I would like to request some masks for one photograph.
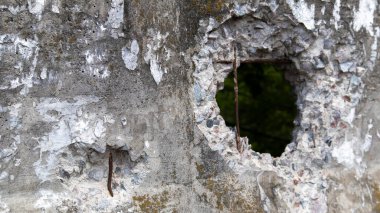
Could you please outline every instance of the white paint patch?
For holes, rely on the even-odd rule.
[[[263,204],[264,210],[266,212],[270,212],[270,208],[271,204],[269,197],[266,194],[262,186],[260,185],[262,184],[258,184],[261,200]],[[261,172],[257,175],[256,180],[257,178],[257,183],[263,182],[261,181],[261,177],[263,173],[264,172]]]
[[[151,60],[150,58],[150,70],[153,77],[157,85],[160,83],[164,72],[159,65],[157,59],[152,58]]]
[[[109,72],[108,67],[105,63],[107,56],[105,52],[101,50],[96,49],[94,50],[88,50],[85,52],[86,64],[87,65],[82,68],[86,71],[86,73],[94,77],[103,78],[109,77],[110,73]]]
[[[339,147],[335,147],[332,152],[332,156],[336,158],[338,163],[339,163],[343,164],[349,168],[351,168],[354,166],[355,162],[355,155],[353,150],[352,143],[349,141],[344,141],[342,145]]]
[[[16,144],[20,144],[21,142],[21,136],[20,135],[16,135],[12,138],[14,139],[14,143]]]
[[[129,50],[126,46],[122,48],[122,57],[125,65],[127,69],[131,70],[135,70],[136,69],[138,64],[137,63],[138,60],[139,46],[136,40],[133,40],[131,44],[131,46]]]
[[[352,126],[352,123],[355,117],[355,108],[351,108],[347,116],[342,117],[342,120],[346,121],[348,123]]]
[[[373,35],[373,29],[374,13],[376,9],[377,4],[377,0],[360,0],[359,7],[359,9],[354,13],[353,28],[355,31],[359,31],[361,28],[365,28],[370,34],[371,35]]]
[[[31,88],[35,82],[33,81],[34,73],[35,69],[36,69],[39,51],[38,42],[37,40],[19,38],[18,35],[10,34],[0,35],[0,59],[1,59],[2,54],[6,53],[13,54],[17,57],[21,56],[25,61],[29,61],[31,64],[29,72],[24,74],[20,77],[16,77],[1,85],[0,86],[0,90],[14,89],[20,86],[24,86],[20,93],[21,95],[25,95],[29,92],[29,88]],[[14,66],[15,69],[19,69],[23,73],[24,63],[26,62],[18,60]],[[9,78],[13,78],[10,75]],[[29,60],[32,58],[32,61]]]
[[[38,44],[38,41],[27,38],[20,38],[18,35],[14,34],[2,34],[4,35],[0,35],[0,56],[5,53],[11,53],[21,55],[23,59],[29,60],[32,55],[33,55]]]
[[[105,123],[115,124],[113,123],[115,123],[115,119],[114,121],[113,116],[109,115],[104,115],[104,118],[103,119]]]
[[[51,9],[53,13],[59,13],[60,4],[60,0],[52,0],[52,9]]]
[[[60,120],[57,125],[54,126],[52,131],[48,134],[48,136],[47,140],[40,144],[41,152],[50,151],[56,151],[64,147],[68,146],[71,142],[71,137],[69,125],[65,120]]]
[[[339,67],[342,72],[349,72],[353,70],[355,63],[351,61],[346,62],[340,63],[339,62]]]
[[[321,9],[321,14],[324,15],[325,13],[326,7],[324,5]]]
[[[334,19],[335,29],[338,29],[339,28],[339,24],[338,23],[340,20],[340,12],[341,0],[335,0],[333,12]]]
[[[39,47],[36,47],[35,53],[34,56],[32,63],[29,74],[25,76],[25,77],[21,79],[21,84],[25,85],[24,86],[22,90],[20,92],[21,95],[25,95],[29,92],[29,88],[33,87],[33,83],[34,83],[33,79],[35,71],[35,69],[37,65],[38,58],[39,52]]]
[[[371,136],[370,131],[373,127],[372,120],[370,120],[368,125],[368,129],[366,135],[365,134],[364,144],[361,145],[361,148],[362,152],[368,152],[370,149],[372,142],[372,134]]]
[[[361,146],[361,150],[364,152],[368,152],[371,146],[372,142],[372,135],[368,134],[366,134],[365,139],[365,143]]]
[[[239,16],[243,16],[245,14],[250,13],[248,12],[253,10],[252,9],[249,5],[245,4],[242,5],[237,3],[238,2],[235,2],[234,9],[234,11],[235,15]]]
[[[372,45],[371,46],[371,60],[373,64],[375,64],[377,60],[378,54],[378,39],[380,36],[380,28],[378,27],[376,27],[375,30],[374,41]]]
[[[101,110],[97,110],[96,112],[91,112],[92,107],[87,105],[98,102],[99,98],[92,96],[79,96],[69,101],[61,101],[56,98],[43,98],[36,106],[36,111],[40,114],[43,121],[48,122],[52,125],[52,130],[44,136],[38,139],[40,152],[40,159],[33,164],[37,176],[40,180],[45,181],[54,178],[56,168],[59,163],[58,154],[59,153],[71,144],[77,142],[87,144],[101,150],[105,150],[106,142],[102,139],[105,135],[107,123],[113,123],[115,122],[112,116],[107,114]]]
[[[313,4],[309,6],[305,1],[306,0],[301,0],[297,1],[293,0],[286,0],[287,4],[289,5],[291,9],[293,14],[298,21],[304,24],[307,29],[312,30],[315,28],[315,22],[314,18],[315,10],[315,5]]]
[[[145,141],[144,144],[146,148],[149,148],[150,146],[149,141]]]
[[[10,143],[7,142],[5,146],[0,149],[0,159],[5,163],[9,162],[16,153],[18,148],[17,145],[21,143],[21,138],[19,133],[18,132],[21,127],[20,117],[20,113],[22,105],[21,103],[17,103],[6,107],[2,108],[1,106],[0,111],[4,112],[8,112],[9,116],[8,117],[8,122],[6,122],[6,125],[9,125],[11,132],[11,138]],[[1,134],[0,137],[0,143],[2,143],[1,138]],[[1,165],[0,163],[0,167],[1,169]]]
[[[15,162],[14,166],[18,167],[18,165],[19,167],[21,163],[21,159],[16,159]]]
[[[7,178],[9,174],[5,171],[2,171],[0,174],[0,180],[3,180]]]
[[[95,96],[78,96],[74,98],[75,102],[61,101],[59,99],[55,98],[45,98],[40,101],[36,106],[36,110],[41,114],[44,121],[49,122],[57,122],[61,116],[69,116],[76,113],[77,109],[78,109],[84,105],[90,104],[91,103],[95,103],[99,101],[99,98]],[[61,113],[59,114],[50,113],[54,111]]]
[[[123,117],[121,120],[121,124],[124,126],[126,126],[127,125],[127,121],[126,117]]]
[[[29,12],[37,16],[39,20],[40,18],[41,20],[41,16],[43,12],[45,4],[45,0],[28,0],[28,6]]]
[[[112,26],[110,27],[116,29],[120,27],[122,22],[123,22],[124,16],[124,0],[112,0],[111,4],[111,8],[108,13],[108,18],[106,24],[107,25]]]
[[[98,120],[96,123],[96,125],[94,131],[94,135],[98,138],[99,138],[103,137],[106,130],[106,129],[103,124],[105,123],[101,120]]]
[[[10,213],[10,209],[6,203],[1,201],[1,195],[0,197],[0,212],[5,213]]]
[[[39,193],[39,197],[34,206],[35,208],[43,210],[43,212],[47,209],[51,208],[55,204],[59,203],[61,199],[67,197],[67,195],[65,194],[59,193],[49,190],[40,190]]]
[[[167,73],[167,69],[162,67],[161,63],[164,58],[162,58],[162,59],[158,57],[159,53],[156,53],[163,47],[164,47],[163,43],[165,42],[167,37],[168,37],[169,33],[164,34],[163,36],[159,31],[158,33],[154,33],[153,30],[150,30],[150,34],[155,34],[155,37],[152,38],[150,42],[147,46],[148,51],[146,53],[144,57],[145,62],[150,65],[150,70],[153,77],[157,85],[161,82],[164,73]],[[168,60],[168,58],[165,59]]]
[[[43,80],[47,78],[47,68],[45,67],[43,67],[41,73],[40,74],[40,78]]]
[[[90,53],[92,52],[88,50],[88,51],[85,52],[85,55],[87,64],[92,64],[96,62],[101,60],[101,56],[93,53]]]
[[[16,103],[16,104],[9,106],[9,119],[8,119],[10,123],[10,127],[13,128],[18,128],[20,124],[19,112],[20,112],[22,104],[20,103]]]
[[[12,15],[16,15],[21,12],[26,10],[26,5],[17,5],[15,8],[12,4],[11,6],[0,5],[0,9],[8,9],[9,11]]]
[[[57,157],[57,153],[49,154],[48,154],[46,158],[42,158],[43,155],[41,151],[40,153],[40,159],[33,163],[33,168],[34,166],[36,176],[43,182],[49,180],[53,173],[54,175],[55,171],[55,170],[57,167],[58,162]]]

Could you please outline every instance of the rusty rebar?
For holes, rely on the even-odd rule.
[[[240,124],[239,117],[239,113],[238,94],[238,84],[237,65],[237,59],[236,46],[234,46],[234,55],[233,66],[234,78],[234,82],[235,104],[235,110],[236,128],[236,145],[239,152],[243,151],[241,150],[240,133],[240,127],[239,122]]]

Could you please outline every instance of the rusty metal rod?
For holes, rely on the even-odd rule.
[[[292,63],[292,61],[288,59],[244,59],[239,61],[241,62],[239,63],[262,63],[279,64],[288,63]],[[234,63],[235,58],[233,61],[229,60],[219,60],[213,61],[217,63],[222,63],[227,64]]]
[[[110,150],[109,157],[109,169],[108,176],[107,187],[111,197],[113,197],[112,185],[112,181],[113,167],[113,163],[112,154]]]
[[[238,84],[237,65],[237,60],[236,45],[234,48],[234,55],[233,66],[234,78],[234,82],[235,104],[235,110],[236,128],[236,145],[239,152],[242,152],[241,147],[240,136],[239,113],[238,94]]]

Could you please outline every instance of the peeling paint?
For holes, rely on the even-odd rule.
[[[156,59],[150,59],[150,70],[153,77],[157,85],[160,83],[164,72],[159,65]]]
[[[351,108],[351,109],[347,115],[343,117],[342,116],[342,120],[346,121],[348,123],[352,126],[352,123],[355,117],[355,108]]]
[[[94,131],[94,135],[98,138],[99,138],[103,137],[106,130],[106,128],[105,128],[103,120],[97,120]]]
[[[61,4],[60,0],[52,0],[52,9],[51,7],[52,12],[57,13],[61,12],[59,10],[59,9],[61,5]]]
[[[233,12],[238,16],[242,16],[253,10],[253,8],[252,8],[247,4],[239,4],[235,2],[234,4],[234,8]],[[273,5],[273,2],[272,3]]]
[[[372,118],[369,122],[367,129],[368,128],[366,135],[365,133],[364,143],[361,146],[361,151],[363,152],[367,152],[369,151],[372,144],[372,134],[370,132],[373,127],[372,120]]]
[[[114,122],[112,116],[107,115],[103,112],[99,111],[96,113],[85,112],[79,113],[77,112],[85,110],[87,105],[98,102],[99,98],[92,96],[79,96],[74,98],[75,102],[62,101],[52,98],[47,98],[43,99],[36,105],[36,109],[45,121],[51,123],[52,127],[52,130],[44,136],[39,139],[40,159],[34,163],[34,166],[36,174],[40,180],[45,181],[54,178],[54,171],[56,168],[58,162],[57,153],[62,152],[60,151],[73,143],[82,143],[90,146],[93,145],[100,152],[104,152],[106,145],[106,141],[100,142],[98,141],[105,136],[106,124]]]
[[[24,86],[20,92],[21,95],[26,95],[35,82],[33,78],[35,73],[35,70],[37,65],[39,52],[38,41],[30,39],[21,39],[18,35],[10,34],[0,35],[0,60],[2,54],[9,53],[17,55],[19,54],[26,62],[19,61],[15,63],[17,63],[13,68],[23,71],[25,62],[30,63],[30,68],[29,72],[24,74],[20,77],[16,77],[2,85],[0,85],[0,90],[14,89],[20,86]]]
[[[22,128],[21,121],[21,115],[22,105],[21,103],[17,103],[1,109],[3,112],[7,112],[9,113],[8,122],[5,123],[5,125],[9,125],[10,129],[14,131],[14,132],[11,136],[10,144],[7,146],[1,148],[3,149],[0,149],[0,159],[5,162],[8,162],[11,158],[13,156],[17,153],[18,148],[17,144],[18,146],[21,142],[21,138],[20,135],[18,131]],[[2,138],[0,134],[0,142],[4,142],[1,140]],[[1,169],[1,165],[0,163],[0,167]]]
[[[19,113],[20,113],[22,105],[21,103],[17,103],[8,107],[9,111],[9,116],[10,126],[11,128],[15,128],[19,127],[20,123]]]
[[[380,27],[376,27],[374,31],[375,31],[374,37],[374,41],[371,46],[371,61],[374,65],[375,64],[378,57],[378,38],[380,38]]]
[[[324,5],[321,9],[321,14],[324,15],[325,13],[326,7]]]
[[[355,155],[353,150],[352,143],[351,141],[344,141],[342,145],[333,149],[332,152],[332,156],[336,158],[338,163],[339,163],[343,164],[349,168],[353,168],[355,164]]]
[[[45,67],[43,67],[41,73],[40,74],[40,78],[43,80],[47,78],[47,68]]]
[[[124,1],[122,0],[112,0],[111,4],[111,8],[108,13],[108,19],[106,23],[108,25],[112,27],[113,28],[119,28],[123,22],[124,16]]]
[[[19,5],[15,6],[11,5],[11,6],[0,5],[0,9],[8,9],[11,14],[13,15],[17,15],[17,14],[26,10],[27,10],[26,7],[26,5]]]
[[[263,204],[265,212],[270,212],[270,206],[272,205],[269,198],[268,197],[265,193],[264,189],[263,188],[259,183],[258,186],[260,194]],[[256,179],[257,177],[257,182],[260,183],[261,181],[261,177],[263,173],[264,172],[261,172],[257,175]]]
[[[291,9],[293,14],[298,21],[304,24],[307,29],[312,30],[315,28],[315,22],[314,18],[315,10],[315,6],[314,4],[310,5],[304,0],[294,1],[296,0],[286,0],[287,3]]]
[[[129,50],[126,46],[122,48],[121,53],[122,51],[122,57],[125,65],[127,69],[131,70],[135,70],[136,69],[138,64],[137,63],[138,60],[139,46],[136,40],[133,40],[131,44],[131,46]]]
[[[151,74],[153,77],[157,85],[161,82],[163,75],[163,74],[167,72],[167,68],[163,68],[162,63],[163,58],[159,58],[158,53],[159,50],[163,47],[167,37],[169,36],[169,32],[163,35],[159,32],[155,33],[154,30],[150,29],[149,32],[153,37],[147,45],[148,50],[145,54],[144,59],[147,64],[150,64],[150,68]]]
[[[0,197],[0,212],[7,213],[11,212],[10,211],[10,209],[6,203],[2,201],[1,196]]]
[[[145,141],[144,143],[145,147],[149,149],[150,146],[149,141]]]
[[[45,6],[45,0],[28,0],[28,6],[29,12],[37,16],[39,20],[40,19],[41,19],[42,14]]]
[[[110,9],[108,12],[108,18],[106,22],[105,23],[106,27],[100,26],[101,30],[102,31],[108,28],[108,32],[110,33],[112,37],[116,39],[119,37],[123,37],[124,35],[121,28],[121,24],[123,23],[124,19],[124,1],[122,0],[112,0]]]
[[[375,12],[377,4],[377,0],[360,0],[359,4],[359,8],[354,12],[353,29],[357,31],[361,30],[362,28],[366,29],[369,34],[372,35],[374,34],[373,29],[373,24]]]
[[[34,207],[41,210],[48,209],[51,207],[52,207],[53,203],[57,203],[57,202],[61,201],[62,197],[67,197],[67,194],[57,193],[51,190],[40,190],[38,194],[39,199],[35,202]]]
[[[86,64],[87,65],[82,68],[86,71],[86,73],[94,77],[102,78],[106,78],[109,77],[110,73],[109,72],[108,67],[105,63],[107,57],[106,53],[101,50],[97,49],[94,50],[89,50],[85,51]]]
[[[4,179],[8,178],[9,174],[5,171],[2,171],[0,174],[0,181],[2,180],[6,180]]]
[[[0,56],[6,52],[17,54],[20,54],[24,59],[29,60],[33,55],[38,44],[38,40],[33,40],[29,38],[22,38],[20,37],[16,34],[2,34],[4,35],[0,35]]]
[[[339,29],[340,14],[341,0],[335,0],[333,12],[334,20],[335,29]]]

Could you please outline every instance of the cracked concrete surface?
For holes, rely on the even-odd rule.
[[[380,197],[378,153],[380,139],[378,49],[379,28],[378,5],[377,0],[341,1],[286,0],[246,1],[240,0],[192,1],[105,1],[27,0],[2,0],[0,7],[0,212],[263,212],[380,212]],[[268,154],[254,152],[246,143],[242,155],[236,151],[234,130],[224,124],[214,97],[223,86],[224,79],[232,69],[232,46],[237,46],[239,63],[252,60],[291,61],[284,69],[297,94],[298,114],[292,140],[280,158],[273,158]],[[107,189],[108,152],[114,155],[113,187],[114,197],[109,196]],[[214,125],[205,125],[210,119]]]

